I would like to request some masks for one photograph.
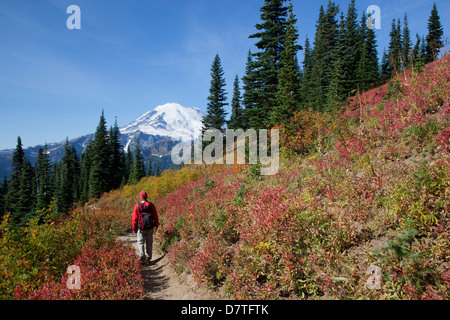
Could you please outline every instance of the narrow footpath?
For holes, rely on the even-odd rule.
[[[153,257],[153,263],[144,267],[142,274],[144,279],[145,299],[148,300],[212,300],[223,299],[219,293],[212,292],[206,289],[204,285],[195,282],[191,274],[185,274],[177,275],[171,267],[169,259],[164,255],[159,255],[154,242]],[[120,237],[117,239],[129,243],[136,249],[136,258],[138,254],[137,242],[135,234],[131,233]]]

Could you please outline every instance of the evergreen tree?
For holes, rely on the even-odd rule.
[[[419,70],[416,70],[419,72],[425,64],[426,62],[426,42],[424,37],[419,37],[419,34],[416,34],[416,43],[413,49],[413,59],[414,67]]]
[[[128,144],[127,151],[125,157],[125,171],[124,182],[121,184],[124,185],[131,180],[130,179],[130,178],[133,165],[133,157],[134,159],[133,153],[131,149],[130,144]]]
[[[300,96],[301,76],[298,65],[297,52],[303,48],[297,44],[298,34],[296,27],[297,20],[293,12],[293,6],[291,2],[288,9],[289,15],[287,22],[284,50],[281,53],[281,58],[282,66],[279,72],[278,84],[276,97],[277,99],[277,103],[273,108],[271,115],[271,125],[281,124],[293,117],[294,113],[299,107],[301,100]]]
[[[312,50],[308,36],[306,38],[304,48],[303,72],[303,78],[301,84],[301,96],[302,102],[308,105],[312,99],[311,95],[312,89],[311,75],[312,71],[313,59],[313,55]]]
[[[208,98],[207,110],[206,114],[202,120],[202,134],[207,130],[213,128],[218,129],[224,132],[224,127],[226,123],[225,117],[226,115],[225,107],[227,104],[226,102],[227,98],[226,98],[224,74],[221,64],[220,56],[217,54],[212,65],[211,72],[211,86],[209,90],[210,94]]]
[[[410,32],[408,21],[407,14],[405,13],[403,29],[402,38],[402,55],[403,69],[405,70],[409,68],[411,64],[412,50],[412,46]]]
[[[381,79],[384,81],[388,79],[391,75],[392,74],[391,65],[388,52],[387,52],[385,48],[382,57],[382,59],[380,69],[381,69],[380,72]]]
[[[59,179],[59,187],[56,193],[56,200],[59,214],[60,213],[68,214],[70,210],[79,197],[79,188],[78,190],[79,182],[80,171],[79,160],[75,149],[69,142],[67,138],[64,149],[64,155],[62,159],[59,171],[60,178]]]
[[[345,85],[347,80],[348,73],[345,72],[346,64],[345,65],[346,51],[349,49],[346,44],[346,30],[344,14],[341,13],[339,28],[339,33],[337,39],[338,40],[335,52],[336,57],[333,63],[334,70],[331,76],[331,80],[328,89],[327,97],[329,107],[342,102],[346,99],[347,95],[347,89]]]
[[[108,191],[110,176],[109,167],[110,169],[109,139],[103,110],[98,124],[94,139],[92,142],[92,164],[90,169],[89,188],[89,198],[101,196],[100,195],[104,192]]]
[[[152,165],[152,155],[150,150],[149,160],[148,165],[147,176],[152,176],[154,175]]]
[[[145,170],[143,158],[140,146],[139,138],[137,138],[136,142],[136,146],[134,152],[133,162],[130,174],[129,182],[133,184],[135,184],[140,181],[144,176],[145,178]]]
[[[47,143],[42,150],[42,148],[39,149],[38,154],[36,165],[37,185],[37,200],[36,209],[40,210],[47,208],[50,204],[52,199],[53,193],[51,182],[52,175],[51,168],[51,164],[48,151]]]
[[[241,95],[239,85],[239,79],[237,75],[236,75],[234,83],[234,87],[232,100],[231,105],[232,111],[228,125],[227,127],[230,129],[234,129],[243,128],[243,109],[241,103]]]
[[[245,74],[242,79],[243,83],[243,103],[244,107],[242,121],[243,129],[247,129],[250,128],[250,121],[253,117],[253,113],[257,110],[257,104],[254,102],[257,101],[257,88],[258,84],[255,80],[253,71],[254,67],[253,56],[250,50],[249,50],[246,63]]]
[[[109,167],[110,165],[109,172],[110,179],[109,190],[110,190],[119,188],[123,178],[124,174],[124,165],[123,167],[124,159],[123,148],[120,141],[120,131],[117,123],[117,119],[116,117],[114,125],[110,130],[109,139],[109,150],[110,156]]]
[[[360,57],[357,68],[357,80],[358,86],[362,91],[366,91],[379,81],[379,73],[378,56],[375,32],[367,26],[367,17],[363,11],[362,19],[360,27]]]
[[[13,212],[17,212],[17,207],[18,201],[21,182],[21,178],[25,161],[25,154],[23,150],[22,142],[19,136],[17,140],[17,145],[13,154],[12,159],[12,171],[9,180],[8,188],[8,192],[6,195],[6,202],[5,200],[6,211]]]
[[[162,172],[160,161],[160,158],[158,158],[156,169],[156,171],[155,175],[158,177],[160,177]]]
[[[390,33],[390,41],[388,50],[389,62],[389,70],[388,72],[389,76],[392,76],[394,72],[401,72],[401,64],[402,44],[401,29],[400,22],[399,18],[396,25],[396,19],[393,19],[392,25]]]
[[[339,8],[333,1],[329,1],[328,6],[325,12],[323,6],[320,7],[318,24],[316,29],[316,33],[314,42],[313,59],[313,65],[311,75],[312,90],[311,95],[311,104],[315,109],[320,110],[326,106],[327,100],[327,95],[329,91],[330,80],[335,68],[334,62],[336,58],[336,51],[339,35],[339,25],[336,17],[339,12]]]
[[[6,177],[6,175],[5,173],[2,182],[2,183],[0,186],[0,220],[6,212],[6,208],[5,204],[6,199],[6,195],[8,191],[8,181]]]
[[[249,36],[252,39],[258,39],[255,45],[259,51],[252,54],[254,59],[251,64],[251,70],[246,75],[246,81],[252,82],[251,88],[252,90],[250,97],[247,97],[246,108],[249,108],[249,127],[256,128],[264,128],[270,123],[270,114],[276,102],[276,94],[278,90],[278,76],[282,65],[281,58],[281,53],[284,48],[286,28],[287,9],[283,2],[286,0],[265,0],[264,4],[261,8],[261,23],[254,25],[258,32]]]
[[[28,221],[30,217],[34,216],[35,210],[36,201],[35,184],[35,173],[33,168],[31,164],[28,159],[25,159],[23,163],[21,176],[20,177],[20,184],[19,188],[18,197],[16,201],[15,211],[10,214],[13,220],[13,224],[15,228],[24,227]]]
[[[79,183],[80,195],[79,200],[83,203],[87,202],[89,199],[89,183],[90,171],[92,164],[92,143],[89,143],[81,156],[81,161],[80,178]]]
[[[426,38],[426,63],[431,62],[438,58],[439,52],[442,47],[443,49],[443,29],[438,12],[437,7],[435,1],[428,22],[428,34]]]

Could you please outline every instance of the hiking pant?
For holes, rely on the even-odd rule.
[[[149,229],[151,230],[138,230],[137,233],[137,241],[139,252],[139,257],[142,259],[146,258],[145,257],[145,252],[150,260],[151,260],[152,256],[153,234],[153,229]]]

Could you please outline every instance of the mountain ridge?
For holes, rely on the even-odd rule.
[[[158,158],[163,170],[172,167],[170,152],[175,145],[181,140],[185,141],[192,140],[201,130],[201,120],[204,115],[200,109],[196,108],[188,108],[176,103],[167,103],[158,106],[146,112],[127,125],[120,128],[120,141],[126,153],[129,146],[132,151],[134,150],[138,137],[140,144],[141,150],[147,165],[150,155],[157,160],[153,164],[155,165]],[[15,149],[2,149],[0,152],[0,180],[1,182],[5,174],[8,179],[11,172],[12,158]],[[95,133],[89,133],[69,140],[69,144],[73,145],[79,156],[94,138]],[[66,140],[58,142],[47,143],[48,150],[50,157],[52,163],[60,161],[64,154],[64,147]],[[33,165],[36,161],[39,148],[44,148],[44,144],[24,148],[25,154]]]

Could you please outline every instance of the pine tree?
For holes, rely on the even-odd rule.
[[[98,124],[94,139],[92,142],[92,164],[90,169],[89,188],[89,198],[97,197],[108,190],[110,178],[109,169],[110,167],[109,140],[104,113],[103,110]]]
[[[316,29],[316,33],[314,42],[313,59],[313,65],[311,75],[312,92],[311,93],[311,105],[317,110],[321,110],[327,105],[327,96],[332,75],[335,69],[334,62],[336,58],[336,51],[339,35],[339,25],[336,17],[339,12],[339,8],[333,1],[329,1],[328,6],[325,12],[323,6],[320,7],[318,24]]]
[[[438,12],[437,7],[435,1],[428,22],[428,34],[426,38],[426,63],[431,62],[438,58],[440,49],[443,48],[443,29]]]
[[[207,130],[212,128],[220,130],[224,132],[224,129],[226,122],[225,118],[226,116],[225,106],[229,104],[226,102],[227,98],[226,98],[224,74],[221,64],[220,56],[217,54],[212,65],[211,72],[211,86],[209,90],[210,94],[208,97],[207,112],[202,121],[202,134]]]
[[[391,65],[389,55],[385,48],[382,55],[382,59],[380,67],[380,75],[382,80],[384,81],[388,79],[392,74]]]
[[[243,104],[244,108],[243,112],[242,123],[243,129],[247,129],[250,128],[250,120],[253,119],[253,114],[257,109],[257,105],[255,102],[257,99],[257,86],[259,85],[256,81],[254,72],[253,71],[254,67],[253,56],[250,50],[248,52],[246,66],[245,70],[245,74],[242,79],[243,83]]]
[[[308,106],[312,98],[311,95],[312,89],[311,76],[313,61],[313,57],[312,50],[308,36],[306,37],[304,48],[304,59],[302,64],[303,66],[303,78],[301,84],[301,96],[302,102]]]
[[[131,148],[130,144],[128,144],[127,151],[125,157],[125,173],[124,180],[122,184],[123,185],[130,181],[131,172],[133,165],[133,159],[134,157]]]
[[[372,87],[372,86],[378,82],[379,78],[379,73],[378,56],[375,32],[367,26],[367,17],[363,11],[362,19],[360,27],[360,40],[361,42],[359,50],[360,50],[360,57],[357,68],[357,83],[360,90],[365,91]]]
[[[119,188],[123,178],[124,174],[124,165],[123,167],[124,159],[123,148],[120,139],[120,132],[116,117],[114,125],[110,130],[109,139],[109,151],[110,155],[109,166],[109,175],[110,177],[109,190],[115,189]]]
[[[79,183],[80,169],[79,160],[75,149],[69,142],[67,138],[64,149],[65,151],[60,165],[59,174],[59,186],[56,192],[56,200],[59,213],[67,214],[80,196],[79,189],[78,190]]]
[[[80,176],[79,185],[80,195],[79,199],[83,204],[89,200],[89,184],[90,172],[92,164],[92,153],[93,143],[89,143],[81,156],[81,163]]]
[[[232,112],[228,124],[227,128],[232,129],[236,129],[243,128],[243,109],[241,103],[241,96],[239,84],[239,79],[237,75],[236,75],[234,83],[234,87],[232,100],[231,104]]]
[[[136,141],[136,146],[134,152],[133,162],[132,167],[130,172],[129,183],[135,184],[140,181],[144,176],[145,178],[145,170],[143,158],[140,145],[139,138],[139,136]]]
[[[409,69],[409,68],[411,64],[412,50],[412,46],[410,32],[408,21],[407,14],[405,13],[403,29],[402,38],[402,56],[403,68],[404,70]]]
[[[392,25],[390,33],[390,41],[388,50],[389,62],[389,76],[392,76],[394,72],[401,72],[401,64],[402,44],[401,29],[400,22],[399,18],[396,25],[396,19],[393,19]]]
[[[261,12],[260,18],[262,22],[254,25],[258,32],[249,36],[252,39],[258,39],[255,45],[259,51],[252,54],[254,59],[251,65],[251,70],[246,76],[246,80],[252,82],[252,89],[250,101],[246,101],[246,108],[250,107],[249,118],[249,126],[256,129],[260,128],[264,128],[270,123],[270,114],[276,102],[276,94],[278,90],[278,76],[282,65],[281,58],[281,53],[284,48],[287,19],[287,7],[282,3],[286,0],[265,0],[263,5],[260,10]]]
[[[344,14],[341,13],[339,28],[339,33],[337,39],[337,45],[335,51],[335,55],[336,57],[333,63],[334,70],[333,71],[327,93],[328,105],[331,106],[341,103],[345,100],[347,96],[345,82],[346,84],[348,74],[345,71],[345,64],[346,52],[348,49],[346,43],[346,30]]]
[[[301,80],[298,63],[297,54],[302,48],[297,42],[299,36],[296,26],[297,20],[293,12],[293,6],[291,2],[288,9],[289,15],[287,22],[284,50],[281,53],[281,58],[282,66],[279,72],[279,77],[276,97],[277,103],[273,108],[271,115],[271,119],[270,123],[272,126],[284,123],[289,119],[293,117],[295,111],[299,108],[301,100],[300,96]]]
[[[151,150],[150,152],[148,164],[148,168],[147,173],[146,172],[147,177],[152,176],[154,175],[152,165],[152,159]]]
[[[36,209],[40,210],[47,208],[50,204],[52,199],[53,193],[51,182],[52,175],[51,168],[51,164],[49,156],[48,148],[47,143],[44,147],[39,149],[38,154],[36,165],[37,185],[37,200]]]
[[[17,140],[17,145],[13,154],[12,159],[12,171],[9,178],[8,191],[5,202],[6,211],[13,212],[17,212],[17,206],[19,195],[22,174],[25,161],[25,154],[23,150],[22,142],[19,136]]]
[[[157,162],[156,171],[155,175],[158,177],[160,177],[162,172],[160,161],[160,158],[158,158]]]
[[[419,34],[416,34],[416,43],[413,49],[413,63],[415,68],[417,72],[421,71],[426,62],[426,42],[424,36],[420,37]]]
[[[20,185],[17,202],[16,211],[12,215],[13,220],[16,228],[24,227],[28,221],[35,213],[36,198],[35,185],[35,173],[33,168],[31,164],[28,159],[25,159],[23,164],[21,177],[20,178]]]
[[[2,182],[2,183],[0,186],[0,220],[6,212],[6,195],[8,192],[8,181],[6,177],[6,175],[5,173]]]

